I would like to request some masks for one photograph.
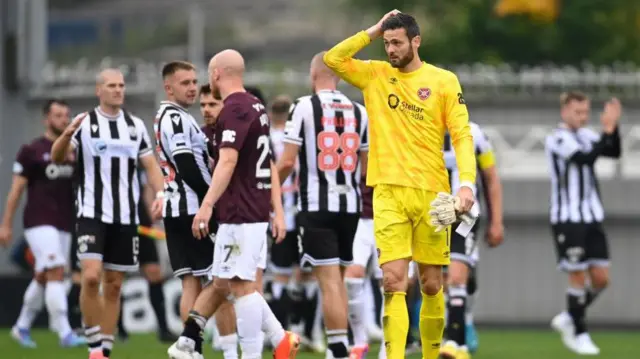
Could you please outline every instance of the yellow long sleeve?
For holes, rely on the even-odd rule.
[[[446,98],[445,105],[445,119],[448,130],[451,136],[452,142],[456,155],[456,161],[459,172],[459,177],[460,183],[469,183],[474,184],[476,180],[477,170],[474,141],[469,123],[469,116],[460,84],[456,76],[452,74],[452,78],[447,81],[447,88],[445,94]]]
[[[341,78],[345,81],[360,89],[365,89],[371,81],[373,71],[370,62],[356,59],[352,57],[371,42],[369,35],[364,30],[354,35],[339,43],[325,53],[323,59],[326,65],[336,73]]]

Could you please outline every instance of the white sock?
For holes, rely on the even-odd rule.
[[[365,302],[363,298],[365,287],[365,280],[362,278],[346,278],[345,281],[347,289],[348,299],[349,321],[353,334],[354,345],[359,346],[366,345],[368,341],[365,324]]]
[[[60,338],[62,339],[72,332],[68,319],[67,310],[68,310],[67,305],[68,306],[66,294],[66,289],[62,281],[50,281],[46,283],[45,292],[45,302],[48,311],[53,320],[53,324],[57,331]]]
[[[234,300],[234,307],[236,315],[237,327],[237,333],[241,350],[243,359],[259,359],[262,355],[261,349],[263,347],[261,334],[263,323],[263,305],[264,299],[257,291]]]
[[[44,287],[39,284],[34,278],[25,291],[23,299],[23,303],[20,314],[16,323],[16,327],[20,329],[29,330],[37,315],[44,305]]]
[[[363,287],[363,295],[362,299],[364,306],[363,315],[363,319],[365,327],[366,328],[373,326],[377,326],[375,312],[375,302],[370,278],[365,277],[363,280],[364,289]]]
[[[223,359],[238,359],[238,338],[237,334],[232,334],[225,336],[220,336],[219,341],[220,347],[223,352]]]
[[[473,306],[475,302],[475,294],[467,296],[466,304],[465,323],[468,325],[473,325],[474,320],[473,315]]]
[[[281,324],[275,316],[271,310],[265,299],[261,296],[262,304],[262,324],[261,328],[265,335],[271,344],[273,348],[276,348],[285,337],[285,331]]]

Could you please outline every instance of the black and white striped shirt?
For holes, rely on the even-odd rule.
[[[621,152],[620,147],[620,138],[617,130],[612,135],[599,134],[587,128],[581,128],[574,131],[562,125],[546,137],[545,148],[550,167],[551,181],[550,220],[552,224],[568,222],[575,223],[590,223],[604,221],[604,211],[599,189],[598,181],[594,168],[595,161],[601,156],[618,158]]]
[[[287,231],[293,231],[296,229],[295,222],[295,216],[297,212],[297,173],[299,169],[297,165],[296,168],[282,184],[282,199],[285,215],[285,222]],[[271,128],[270,133],[271,147],[272,151],[276,162],[282,155],[284,151],[284,140],[285,134],[283,130]]]
[[[157,145],[156,149],[165,179],[165,203],[163,211],[163,217],[177,217],[187,215],[195,215],[200,207],[201,201],[204,197],[211,181],[211,174],[209,164],[208,140],[195,119],[183,108],[173,102],[163,101],[157,113],[154,128]],[[187,167],[182,163],[187,162]]]
[[[138,159],[145,156],[153,155],[150,139],[144,124],[141,119],[121,110],[116,117],[104,113],[98,107],[79,116],[87,116],[72,138],[71,143],[77,151],[77,159],[79,175],[77,197],[78,217],[97,219],[105,223],[138,224],[137,206],[140,198],[140,187],[137,173]]]
[[[325,211],[347,213],[360,213],[362,206],[360,189],[361,167],[359,155],[361,151],[368,151],[368,119],[365,107],[352,101],[339,91],[321,90],[314,95],[299,98],[292,106],[286,127],[284,142],[300,145],[299,162],[300,166],[299,179],[299,195],[298,210],[306,212]]]

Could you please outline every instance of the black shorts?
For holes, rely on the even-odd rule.
[[[172,218],[164,218],[167,247],[174,276],[179,277],[186,275],[190,275],[198,277],[207,276],[211,270],[213,262],[214,244],[210,238],[206,238],[199,240],[193,236],[191,227],[195,216],[191,215]],[[213,219],[209,226],[211,233],[217,232],[217,225]]]
[[[469,234],[466,238],[456,232],[459,223],[452,225],[451,230],[450,257],[452,261],[458,261],[466,263],[468,266],[473,267],[477,264],[478,258],[478,238],[477,233],[479,228],[478,223],[476,223]]]
[[[103,269],[124,272],[137,271],[139,266],[139,239],[136,225],[113,224],[105,223],[96,219],[82,218],[78,218],[76,224],[77,236],[76,240],[77,246],[78,259],[82,260],[89,259],[97,259],[103,261]]]
[[[72,272],[81,272],[80,262],[78,258],[78,254],[77,231],[76,226],[73,226],[72,233],[71,232],[72,237],[71,241],[69,257],[70,264],[70,268]]]
[[[353,244],[355,235],[358,225],[360,215],[356,214],[325,212],[299,212],[296,218],[296,222],[299,228],[300,239],[302,246],[301,266],[321,266],[336,265],[347,266],[353,263]]]
[[[601,223],[591,223],[587,224],[577,223],[559,223],[552,226],[552,230],[557,254],[558,268],[565,271],[582,271],[587,269],[591,266],[608,266],[610,258],[607,238]]]
[[[298,244],[298,231],[288,231],[283,242],[272,244],[270,253],[271,255],[271,260],[269,265],[271,273],[278,274],[293,274],[293,267],[300,262],[300,256]]]

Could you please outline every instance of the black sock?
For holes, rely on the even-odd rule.
[[[567,291],[567,300],[568,312],[572,319],[574,324],[576,336],[586,332],[586,322],[585,318],[586,314],[586,294],[584,289],[569,288]]]
[[[191,311],[189,314],[189,317],[185,323],[183,332],[181,336],[183,336],[194,340],[195,344],[195,351],[202,354],[202,342],[203,344],[202,332],[206,324],[207,319],[195,311]]]
[[[591,305],[604,289],[596,288],[589,288],[586,293],[586,297],[585,306],[588,307]]]
[[[349,357],[348,349],[345,343],[342,338],[347,335],[347,330],[327,330],[327,341],[328,343],[327,348],[331,351],[333,358],[340,359]]]
[[[447,339],[455,342],[460,346],[466,345],[465,338],[465,319],[466,307],[467,291],[466,286],[450,286],[448,290],[448,300],[447,307],[448,311],[447,330]]]
[[[149,289],[150,301],[154,311],[157,320],[158,328],[161,332],[168,332],[165,309],[165,299],[163,289],[163,282],[159,282],[157,283],[149,283]]]
[[[316,286],[316,290],[305,290],[304,297],[302,304],[302,319],[304,322],[304,335],[308,338],[312,337],[313,328],[315,323],[316,312],[318,303],[318,292]]]
[[[118,332],[118,336],[121,337],[126,338],[128,337],[128,333],[124,326],[123,321],[123,317],[121,312],[119,315],[119,316],[117,324]]]
[[[290,302],[288,294],[286,290],[285,284],[274,281],[271,284],[271,292],[272,296],[271,307],[273,312],[275,316],[284,328],[287,329],[289,326],[289,322]]]
[[[287,295],[289,299],[290,303],[290,309],[289,320],[291,324],[300,324],[303,319],[303,315],[304,295],[305,297],[304,288],[300,285],[294,287],[287,287]]]
[[[70,289],[68,296],[68,313],[70,325],[74,329],[82,327],[82,317],[79,304],[80,286],[78,283],[73,283]]]
[[[477,276],[475,272],[475,268],[470,268],[470,274],[467,283],[467,292],[468,296],[470,296],[474,295],[477,290],[478,286],[477,280]]]

